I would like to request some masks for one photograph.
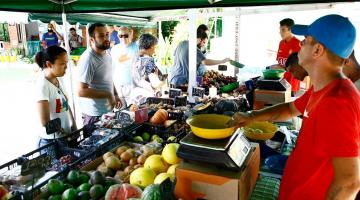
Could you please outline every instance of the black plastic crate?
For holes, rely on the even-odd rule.
[[[128,133],[130,140],[131,141],[136,142],[138,141],[133,140],[134,137],[138,136],[142,136],[144,132],[146,132],[150,134],[150,139],[153,135],[157,135],[163,140],[163,144],[174,142],[178,142],[189,132],[189,128],[186,124],[177,122],[174,123],[174,124],[166,129],[162,130],[160,129],[154,130],[152,127],[145,124],[137,129],[133,131]],[[174,136],[175,140],[168,141],[168,138],[172,136]],[[177,129],[174,129],[175,126],[182,126]],[[143,143],[143,144],[148,142],[150,141],[145,141],[143,142],[138,142],[139,143]]]
[[[123,133],[120,133],[119,135],[110,140],[106,142],[100,146],[96,148],[91,149],[88,154],[84,156],[75,162],[69,165],[71,169],[78,169],[82,168],[82,167],[98,157],[120,145],[122,143],[128,139],[129,139],[128,135]]]
[[[52,172],[51,175],[47,175],[46,178],[40,177],[36,177],[36,181],[32,179],[23,184],[16,183],[15,179],[16,175],[12,180],[11,178],[6,181],[3,181],[2,184],[12,188],[11,190],[15,191],[15,199],[33,199],[39,191],[40,188],[47,183],[48,180],[62,176],[63,172],[67,170],[69,163],[65,163],[61,165],[59,160],[61,157],[69,155],[71,158],[70,162],[74,162],[82,157],[86,155],[86,151],[61,146],[58,141],[54,141],[22,156],[0,166],[0,171],[1,177],[5,177],[3,175],[11,170],[15,171],[16,166],[20,168],[22,164],[26,160],[31,160],[40,156],[49,156],[51,160],[51,166],[45,172]],[[33,188],[32,184],[36,183]],[[39,183],[38,179],[42,179]]]

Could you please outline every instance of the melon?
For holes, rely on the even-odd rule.
[[[156,176],[155,172],[151,169],[150,168],[140,167],[132,172],[130,176],[130,184],[140,186],[138,187],[144,188],[153,183]]]
[[[141,198],[142,192],[140,188],[136,186],[128,184],[114,184],[116,185],[112,185],[107,191],[105,196],[105,200],[126,200],[130,198]]]

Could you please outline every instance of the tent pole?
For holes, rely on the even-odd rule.
[[[189,102],[195,103],[195,99],[192,94],[193,87],[197,87],[196,78],[197,67],[196,64],[197,57],[196,48],[197,41],[196,30],[197,30],[196,25],[197,10],[195,9],[191,9],[188,11],[189,23],[189,73],[188,88],[188,92]]]
[[[66,15],[64,7],[64,5],[62,2],[62,20],[63,26],[64,38],[65,48],[67,52],[68,58],[69,73],[70,79],[70,89],[72,105],[73,116],[75,121],[76,121],[75,100],[74,102],[74,99],[73,83],[72,72],[72,67],[73,69],[72,63],[70,57],[70,51],[69,40],[68,36],[69,36],[67,25]]]

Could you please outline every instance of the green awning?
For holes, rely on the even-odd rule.
[[[71,24],[75,24],[78,22],[85,25],[88,23],[96,23],[94,22],[104,23],[109,25],[128,26],[143,27],[156,26],[156,23],[149,22],[149,19],[142,17],[131,17],[118,15],[114,14],[96,13],[71,13],[67,15],[67,22]],[[29,13],[29,20],[39,20],[45,23],[49,23],[52,19],[57,22],[55,23],[62,24],[62,18],[61,14],[53,13]]]
[[[31,12],[36,13],[62,13],[62,6],[54,2],[65,2],[65,7],[64,8],[66,13],[79,13],[102,12],[106,12],[144,10],[160,10],[171,9],[194,8],[217,7],[251,6],[268,5],[298,4],[311,3],[319,3],[334,2],[332,1],[327,1],[319,0],[317,1],[311,0],[238,0],[1,0],[0,6],[0,10],[11,11]],[[349,2],[348,0],[338,1],[339,2]]]

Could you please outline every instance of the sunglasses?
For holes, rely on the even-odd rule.
[[[125,35],[119,35],[120,38],[128,38],[130,36],[127,34],[123,34]]]

